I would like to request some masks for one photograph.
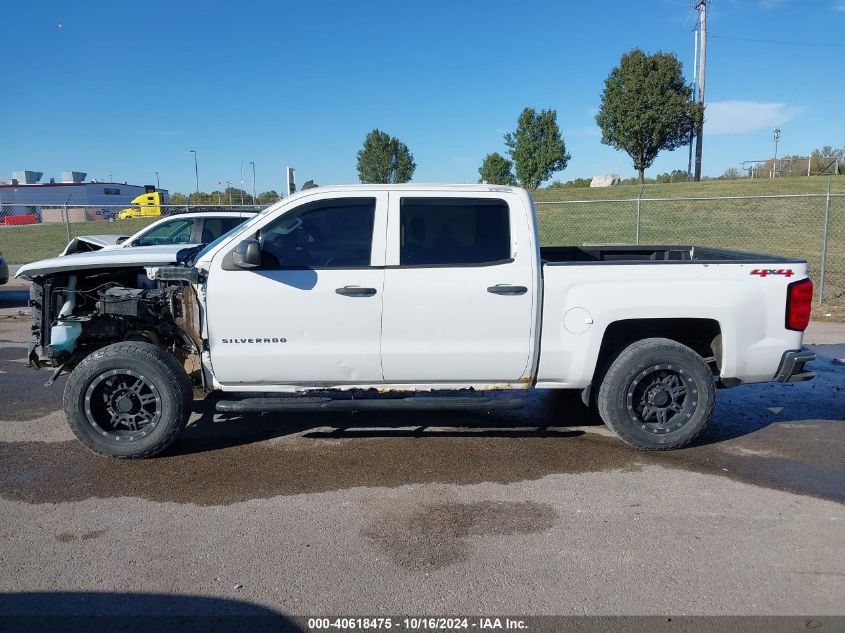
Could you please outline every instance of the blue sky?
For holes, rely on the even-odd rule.
[[[501,133],[513,129],[522,107],[555,108],[572,159],[561,180],[615,171],[626,177],[635,173],[627,156],[601,144],[594,117],[605,78],[622,53],[633,47],[677,52],[689,72],[692,64],[694,16],[685,0],[577,2],[469,2],[281,2],[43,1],[17,4],[0,19],[0,51],[5,69],[0,111],[0,179],[8,179],[15,168],[45,171],[45,180],[69,169],[86,171],[90,177],[138,183],[151,183],[159,170],[162,186],[176,192],[194,189],[193,148],[198,152],[200,188],[209,191],[228,179],[237,185],[243,160],[245,187],[251,189],[250,161],[256,162],[258,190],[283,189],[284,166],[295,166],[299,183],[312,178],[320,184],[356,183],[355,156],[366,133],[376,126],[404,140],[416,157],[418,182],[475,182],[485,153],[505,150]],[[804,153],[822,144],[845,146],[843,66],[845,59],[845,0],[714,0],[711,6],[706,96],[709,106],[704,147],[704,173],[715,176],[743,161],[772,155],[771,128],[783,129],[779,154]],[[687,166],[687,149],[661,154],[648,174]],[[755,43],[717,36],[835,44],[839,47]]]

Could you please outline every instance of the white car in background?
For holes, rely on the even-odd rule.
[[[64,255],[108,249],[173,244],[193,244],[210,243],[256,214],[252,211],[216,211],[208,212],[182,213],[165,217],[144,228],[132,235],[121,234],[89,235],[73,238],[60,255]]]

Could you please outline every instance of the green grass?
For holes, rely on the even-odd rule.
[[[12,226],[0,226],[0,250],[11,265],[22,264],[56,256],[64,249],[68,242],[66,226],[62,223],[41,224]],[[139,218],[127,220],[78,222],[70,224],[70,237],[84,235],[122,234],[131,235],[160,218]]]

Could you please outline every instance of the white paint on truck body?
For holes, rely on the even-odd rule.
[[[283,384],[293,387],[351,385],[379,383],[383,380],[380,353],[381,322],[384,278],[384,229],[386,225],[387,191],[368,191],[357,195],[361,198],[375,198],[376,204],[370,266],[365,268],[268,270],[226,269],[223,262],[232,247],[245,238],[254,236],[284,213],[283,209],[297,209],[299,204],[286,205],[277,212],[267,214],[219,248],[212,257],[203,260],[208,264],[207,300],[208,341],[215,380],[226,385],[250,384],[264,387]],[[301,204],[337,198],[337,193],[327,189],[318,188],[296,198]],[[337,294],[336,290],[348,286],[374,288],[377,292],[371,297],[350,297]],[[239,339],[261,340],[257,343],[228,342]],[[273,344],[274,337],[285,341]]]
[[[702,263],[691,261],[617,263],[604,261],[541,264],[534,208],[529,195],[521,189],[483,185],[366,185],[312,189],[290,197],[270,208],[244,231],[236,232],[201,255],[196,266],[208,271],[208,334],[211,352],[205,356],[211,382],[225,391],[299,391],[315,388],[427,389],[582,388],[591,383],[605,330],[614,322],[633,319],[696,318],[718,321],[722,336],[721,377],[756,383],[773,379],[784,351],[801,348],[803,334],[783,327],[787,283],[807,276],[806,262],[790,261],[793,276],[754,276],[749,262]],[[371,266],[365,270],[312,270],[308,288],[289,273],[222,270],[223,260],[237,244],[277,218],[313,200],[367,195],[378,197]],[[492,266],[400,267],[398,213],[402,197],[486,197],[504,199],[510,211],[511,260]],[[242,350],[221,342],[224,334],[237,329],[263,337],[269,331],[288,341],[277,346],[241,344]],[[584,310],[591,322],[584,332],[574,333],[564,329],[564,315],[573,308]],[[338,296],[332,290],[349,284],[376,288],[376,295],[363,299]],[[525,285],[529,292],[515,296],[490,295],[486,288],[499,284]]]
[[[532,375],[534,362],[538,290],[541,283],[536,257],[537,249],[533,209],[530,198],[524,193],[474,190],[447,193],[449,198],[495,199],[507,202],[509,214],[511,259],[492,265],[465,265],[458,267],[416,267],[400,265],[400,227],[397,221],[389,222],[381,344],[384,381],[391,383],[414,383],[445,382],[457,385],[482,383],[518,385]],[[391,192],[389,219],[398,219],[402,198],[432,197],[430,190],[422,188]],[[489,292],[488,288],[498,285],[524,286],[527,292],[517,295],[500,295]]]
[[[772,276],[762,279],[750,273],[756,266],[745,264],[700,264],[692,262],[626,264],[600,263],[581,265],[544,265],[543,270],[544,289],[543,332],[540,343],[540,364],[538,374],[538,387],[582,388],[591,383],[604,334],[609,325],[622,320],[679,318],[710,319],[718,322],[722,335],[722,358],[718,359],[722,378],[737,378],[745,382],[770,381],[777,371],[783,351],[801,348],[803,333],[784,328],[786,284],[807,276],[807,263],[789,264],[795,273],[792,277]],[[564,314],[574,306],[584,307],[595,321],[584,334],[572,334],[563,327]]]

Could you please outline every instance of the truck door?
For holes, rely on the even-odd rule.
[[[514,384],[529,373],[536,299],[534,251],[529,236],[529,224],[522,200],[513,194],[472,192],[464,194],[444,193],[442,197],[432,197],[432,193],[394,192],[390,194],[387,262],[385,278],[382,341],[382,363],[386,382],[420,384],[452,383],[467,384],[487,383]]]
[[[383,378],[379,351],[383,294],[387,194],[383,192],[364,192],[356,196],[331,197],[331,193],[309,195],[299,206],[256,225],[256,233],[244,237],[258,238],[262,253],[262,266],[252,269],[237,269],[231,262],[231,248],[217,254],[212,262],[207,285],[209,343],[214,374],[222,384],[347,385],[380,383]]]

